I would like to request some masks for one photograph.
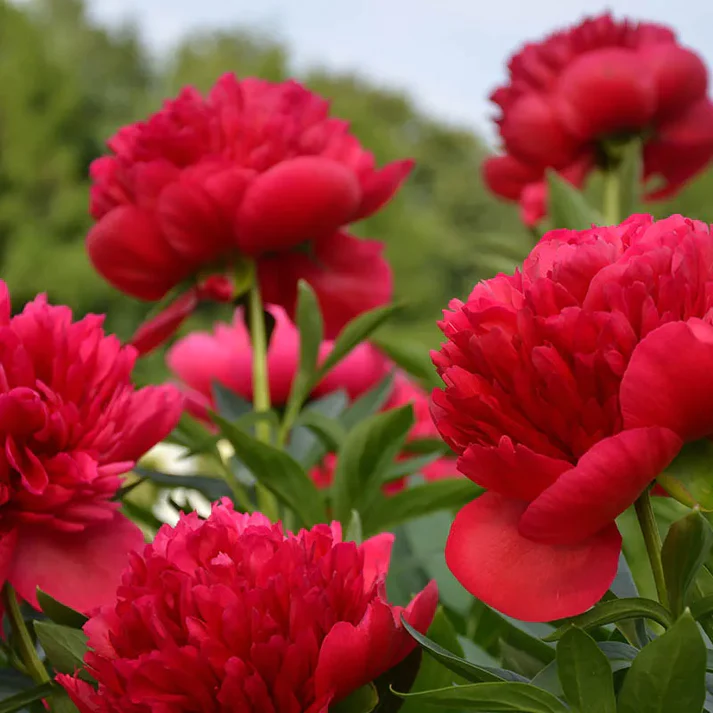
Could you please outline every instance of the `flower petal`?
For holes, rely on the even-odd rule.
[[[130,342],[140,355],[148,354],[174,335],[181,325],[194,311],[198,305],[197,289],[190,289],[179,297],[158,314],[141,324],[132,337]]]
[[[393,162],[376,171],[371,172],[362,182],[362,198],[356,213],[351,218],[351,222],[370,216],[390,200],[405,181],[413,169],[415,163],[411,158]]]
[[[303,242],[331,234],[349,221],[355,213],[361,198],[361,191],[356,177],[352,170],[335,161],[320,157],[305,156],[281,162],[257,178],[245,193],[237,224],[237,237],[239,248],[248,254],[255,255],[292,248]]]
[[[451,529],[446,546],[446,560],[450,569],[463,586],[476,597],[504,614],[525,621],[550,621],[576,615],[593,606],[605,593],[616,575],[622,539],[613,523],[593,537],[574,545],[553,546],[535,542],[522,536],[518,530],[518,522],[528,503],[502,497],[494,493],[486,493],[458,512]]]
[[[385,578],[388,572],[392,549],[395,537],[392,533],[382,533],[366,540],[361,544],[360,549],[364,556],[364,564],[363,573],[365,590],[367,590],[373,583],[381,578]]]
[[[519,531],[522,535],[538,542],[553,544],[567,544],[581,542],[607,527],[638,498],[645,489],[671,462],[682,446],[682,440],[672,431],[665,428],[652,427],[627,430],[598,442],[583,455],[575,467],[563,474],[528,506],[520,521]]]
[[[80,532],[67,533],[40,527],[26,526],[19,532],[13,565],[7,578],[21,597],[38,609],[36,590],[38,586],[53,597],[74,609],[87,613],[114,600],[122,572],[128,564],[128,552],[141,548],[145,540],[140,529],[117,511],[111,519]]]
[[[572,464],[567,461],[550,457],[537,453],[522,445],[513,443],[510,438],[504,436],[497,447],[474,445],[469,446],[463,455],[458,460],[458,470],[480,486],[506,497],[527,501],[532,501],[554,482],[563,473],[571,468]]]
[[[713,434],[713,354],[713,327],[697,319],[692,319],[687,322],[670,322],[650,332],[636,347],[622,380],[620,391],[620,405],[625,427],[662,426],[673,430],[685,441],[695,440]]]

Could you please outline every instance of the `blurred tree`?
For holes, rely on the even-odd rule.
[[[93,272],[84,251],[84,237],[90,224],[87,212],[89,162],[104,151],[104,142],[122,124],[142,118],[187,83],[206,91],[226,70],[280,81],[292,73],[288,52],[279,41],[249,30],[202,32],[185,38],[168,56],[153,61],[131,25],[106,30],[90,20],[81,0],[30,0],[20,7],[0,0],[0,229],[1,276],[9,283],[17,307],[40,291],[48,292],[52,300],[69,304],[78,312],[108,312],[108,327],[126,338],[149,308],[114,291]],[[412,336],[433,347],[439,338],[435,323],[451,297],[465,297],[476,281],[515,267],[532,245],[533,238],[520,224],[515,207],[498,201],[483,187],[479,168],[488,148],[471,132],[433,120],[417,109],[407,96],[352,75],[335,74],[321,68],[298,78],[331,99],[334,113],[350,120],[354,131],[381,163],[411,155],[418,166],[398,197],[387,208],[357,227],[362,235],[384,240],[396,275],[396,297],[407,304],[396,325],[398,334]],[[713,184],[713,172],[709,172],[671,202],[655,208],[659,214],[676,211],[704,219],[713,219],[709,198]],[[160,354],[142,364],[142,377],[156,379],[164,372]],[[193,319],[190,326],[203,325],[220,313],[207,308]]]

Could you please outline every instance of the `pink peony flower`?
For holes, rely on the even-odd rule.
[[[608,13],[526,46],[509,61],[509,82],[492,93],[491,100],[501,109],[497,122],[505,153],[484,162],[484,178],[493,192],[507,199],[520,201],[524,223],[532,226],[544,216],[546,203],[545,170],[549,166],[579,188],[594,166],[605,140],[639,135],[644,141],[644,177],[659,176],[664,185],[647,196],[655,200],[672,195],[713,159],[713,104],[706,96],[708,82],[707,69],[697,54],[679,45],[671,29],[649,23],[615,22]]]
[[[90,315],[74,323],[69,307],[48,305],[44,296],[39,296],[18,315],[10,319],[10,303],[6,285],[0,281],[0,432],[4,445],[0,458],[0,583],[9,582],[23,599],[37,607],[36,586],[72,607],[87,612],[111,599],[130,552],[143,544],[142,532],[119,512],[119,503],[112,500],[121,484],[120,475],[130,470],[139,457],[171,431],[181,414],[181,395],[172,386],[150,387],[135,391],[129,379],[137,353],[130,347],[122,347],[116,337],[103,335],[101,316]]]
[[[493,607],[520,620],[546,621],[576,615],[597,603],[615,577],[622,542],[614,519],[634,503],[676,456],[683,443],[713,434],[713,238],[708,225],[676,216],[655,223],[650,216],[633,216],[619,226],[582,231],[556,230],[546,234],[514,276],[500,275],[476,286],[465,304],[454,300],[441,325],[447,341],[433,358],[446,387],[433,393],[433,417],[441,435],[459,456],[458,469],[488,491],[459,512],[451,530],[445,554],[449,567],[468,590]]]
[[[216,323],[213,332],[194,332],[179,340],[167,352],[168,367],[187,387],[186,407],[195,416],[205,419],[207,409],[213,407],[212,384],[217,381],[248,401],[252,401],[252,349],[249,334],[243,319],[243,311],[241,307],[235,311],[232,325]],[[343,388],[352,400],[373,387],[386,376],[391,366],[389,360],[371,345],[365,343],[359,345],[312,390],[315,398]],[[299,355],[299,334],[282,307],[270,306],[269,311],[276,320],[268,351],[267,362],[271,401],[276,407],[285,406],[298,367]],[[319,356],[322,361],[330,352],[334,342],[326,341],[320,345]]]
[[[391,199],[412,168],[411,160],[394,162],[378,170],[374,159],[348,131],[348,123],[329,116],[329,103],[294,81],[277,83],[225,74],[205,97],[188,87],[147,120],[123,128],[108,142],[112,153],[92,163],[91,212],[96,221],[87,238],[88,253],[97,271],[117,289],[140,299],[157,301],[182,282],[210,273],[229,273],[238,259],[278,260],[280,265],[295,259],[289,273],[313,281],[327,318],[328,336],[334,336],[344,323],[366,309],[389,300],[391,292],[391,273],[376,244],[360,242],[340,231],[345,226],[372,214]],[[348,282],[360,274],[369,276],[368,289]],[[295,298],[286,293],[284,305],[290,312]],[[358,252],[358,273],[349,265]],[[336,297],[339,307],[330,307]]]
[[[194,514],[183,516],[174,530],[165,525],[141,556],[134,554],[113,602],[86,624],[90,650],[84,661],[99,685],[97,689],[78,678],[62,675],[58,679],[82,713],[162,713],[240,711],[259,713],[327,713],[330,705],[391,669],[414,648],[415,643],[400,623],[402,612],[413,627],[425,633],[438,605],[436,583],[432,582],[404,609],[389,604],[384,593],[393,535],[381,534],[361,544],[342,542],[339,524],[321,525],[294,535],[271,523],[262,514],[237,514],[227,502],[215,506],[209,520],[202,521]]]

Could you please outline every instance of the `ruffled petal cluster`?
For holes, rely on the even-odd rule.
[[[137,352],[131,347],[122,347],[117,337],[104,335],[101,316],[91,315],[73,323],[69,307],[49,305],[43,295],[36,298],[17,316],[10,318],[10,301],[4,282],[0,285],[0,583],[8,581],[24,599],[37,607],[36,586],[78,610],[88,611],[106,602],[113,594],[130,551],[143,545],[143,533],[119,512],[119,502],[112,500],[121,484],[121,477],[147,451],[171,431],[183,410],[181,394],[172,386],[149,387],[136,391],[130,379]]]
[[[617,22],[606,14],[550,36],[541,42],[528,44],[509,61],[509,83],[498,88],[490,98],[501,110],[497,122],[504,153],[485,162],[484,177],[491,190],[504,198],[519,201],[524,222],[532,226],[546,214],[545,170],[550,167],[575,186],[580,188],[601,157],[605,142],[639,135],[644,141],[644,178],[657,177],[661,184],[648,195],[651,200],[671,196],[713,159],[713,104],[707,96],[708,76],[705,65],[696,53],[679,45],[671,29],[648,23]]]
[[[329,116],[329,103],[294,81],[277,83],[225,74],[205,97],[189,87],[146,120],[123,128],[107,143],[112,153],[92,163],[91,213],[96,222],[87,238],[87,250],[96,269],[110,283],[127,294],[146,300],[159,300],[179,284],[206,274],[229,273],[238,260],[255,259],[270,300],[293,310],[300,277],[311,283],[322,307],[329,336],[335,336],[341,327],[357,314],[391,299],[391,274],[378,243],[358,240],[341,229],[375,212],[391,199],[411,170],[412,162],[405,159],[377,169],[373,155],[362,148],[344,121]]]
[[[227,502],[216,505],[207,521],[194,514],[182,517],[175,529],[164,526],[142,555],[134,554],[113,602],[85,625],[90,650],[84,661],[98,683],[97,689],[76,677],[58,677],[82,713],[211,713],[239,711],[259,713],[327,713],[330,705],[391,669],[414,648],[415,642],[401,625],[402,614],[419,631],[426,632],[435,612],[438,592],[433,581],[404,609],[388,603],[384,592],[393,535],[381,534],[361,544],[342,542],[339,524],[319,525],[292,535],[259,514],[237,514]]]
[[[451,570],[476,597],[521,620],[552,620],[578,614],[601,599],[615,576],[622,541],[613,520],[630,506],[675,457],[684,442],[713,435],[713,238],[708,225],[678,216],[655,222],[648,216],[634,216],[618,226],[580,231],[556,230],[546,234],[514,276],[500,275],[476,286],[466,303],[454,301],[440,326],[448,340],[433,357],[446,389],[434,391],[432,413],[440,434],[459,456],[458,469],[488,491],[457,514],[445,554]]]

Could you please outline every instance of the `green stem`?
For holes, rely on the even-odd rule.
[[[659,601],[665,608],[669,608],[668,596],[661,557],[661,551],[662,545],[658,528],[652,506],[649,491],[647,490],[635,501],[635,509],[643,536],[657,591]]]
[[[603,203],[603,215],[606,225],[615,225],[619,223],[621,219],[621,211],[620,178],[615,166],[604,172]]]
[[[252,348],[253,388],[253,408],[258,413],[267,413],[271,408],[267,359],[267,335],[259,280],[255,277],[250,288],[248,297]],[[274,521],[279,520],[279,512],[276,499],[271,493],[258,483],[256,489],[258,500],[258,507],[265,516]],[[261,441],[268,444],[271,442],[271,428],[268,420],[261,420],[256,423],[256,437]]]
[[[3,596],[5,606],[12,629],[15,636],[18,653],[27,673],[36,684],[45,684],[52,680],[45,667],[39,657],[35,646],[21,612],[15,592],[11,585],[6,583],[4,587]]]

